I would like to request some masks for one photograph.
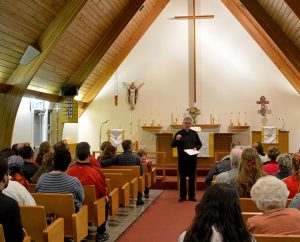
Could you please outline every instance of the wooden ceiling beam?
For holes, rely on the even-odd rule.
[[[86,110],[89,105],[94,99],[105,84],[113,74],[119,66],[127,56],[136,44],[158,16],[165,7],[169,2],[171,0],[160,0],[147,17],[143,22],[143,23],[134,34],[126,44],[126,45],[123,49],[118,55],[110,67],[105,72],[94,86],[87,94],[83,99],[83,101],[88,104],[85,105],[83,110],[81,110],[80,115]]]
[[[285,0],[285,1],[287,4],[297,16],[299,19],[300,17],[300,1],[298,0]]]
[[[136,13],[144,4],[145,0],[132,0],[128,2],[128,3],[121,12],[118,17],[117,17],[93,50],[78,69],[76,70],[66,83],[66,85],[70,85],[80,87],[84,82],[106,53],[114,42],[118,37]]]
[[[265,52],[297,91],[300,95],[300,52],[290,39],[286,35],[270,17],[265,12],[262,8],[256,1],[246,0],[221,0],[224,4],[232,13],[258,44]]]
[[[8,92],[8,90],[13,86],[8,84],[2,83],[0,83],[0,93],[4,93]]]
[[[22,98],[32,78],[38,69],[67,28],[78,14],[85,4],[87,0],[69,0],[63,7],[47,28],[45,30],[38,40],[37,43],[41,51],[41,53],[32,61],[26,65],[19,65],[8,80],[8,84],[14,85],[1,97],[0,104],[1,109],[0,116],[1,123],[0,136],[0,148],[9,147],[11,144],[13,129],[17,112]]]

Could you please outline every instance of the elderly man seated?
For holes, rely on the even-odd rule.
[[[237,175],[238,173],[238,165],[241,158],[241,153],[242,155],[243,150],[240,146],[236,146],[231,150],[230,157],[231,165],[231,169],[228,171],[223,172],[217,175],[216,179],[216,183],[225,183],[230,184]]]
[[[285,208],[286,203],[289,192],[284,182],[273,176],[266,176],[258,179],[251,189],[251,195],[252,199],[256,204],[258,208],[263,211],[263,214],[261,215],[254,216],[248,219],[247,226],[250,232],[256,234],[278,234],[293,235],[300,234],[300,211],[294,208]]]

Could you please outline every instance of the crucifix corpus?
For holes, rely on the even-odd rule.
[[[261,104],[261,109],[257,111],[259,115],[260,113],[263,116],[267,115],[265,114],[268,113],[268,114],[271,113],[271,110],[267,109],[266,103],[267,104],[269,104],[269,101],[266,100],[265,96],[261,96],[259,101],[256,101],[257,104]]]
[[[214,18],[214,15],[196,15],[195,12],[195,0],[193,0],[192,11],[192,15],[184,16],[176,16],[173,18],[171,19],[176,20],[192,20],[193,32],[193,63],[194,61],[193,70],[193,100],[195,104],[196,102],[196,19],[210,19]]]

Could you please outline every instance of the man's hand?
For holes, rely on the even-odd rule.
[[[183,136],[179,134],[177,135],[176,136],[176,140],[179,141],[182,137]]]

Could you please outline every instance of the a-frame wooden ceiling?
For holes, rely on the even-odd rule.
[[[0,93],[7,93],[10,88],[18,82],[15,77],[20,78],[23,74],[29,78],[24,95],[35,96],[53,101],[60,101],[60,88],[65,85],[75,85],[79,87],[78,100],[82,101],[82,107],[86,108],[95,97],[117,68],[169,1],[170,0],[82,0],[78,12],[69,25],[65,27],[46,52],[46,48],[40,40],[46,30],[49,36],[43,40],[47,43],[47,38],[51,38],[51,31],[61,30],[61,22],[54,20],[67,5],[71,6],[80,1],[72,0],[2,0],[0,4]],[[287,78],[300,94],[300,0],[221,0],[258,43]],[[19,62],[25,50],[29,44],[41,50],[43,57],[31,72],[29,76],[26,71],[22,72]]]

